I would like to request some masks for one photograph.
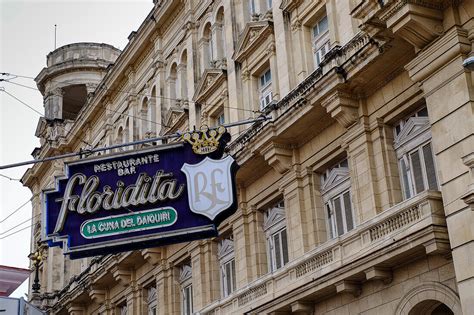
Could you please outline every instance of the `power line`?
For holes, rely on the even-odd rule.
[[[21,209],[33,199],[36,195],[33,195],[33,196],[26,201],[26,202],[21,205],[11,213],[3,219],[0,222],[0,224],[4,222],[10,217],[20,210]]]
[[[93,148],[94,149],[81,150],[78,152],[73,152],[60,155],[47,157],[38,159],[0,166],[0,170],[5,169],[21,166],[35,164],[50,161],[79,156],[89,155],[93,153],[98,152],[119,148],[136,145],[159,141],[167,139],[171,139],[180,137],[184,134],[181,132],[177,132],[172,134],[171,134],[153,138],[135,141],[103,147]],[[269,120],[271,119],[271,116],[262,116],[252,119],[245,120],[232,123],[224,124],[221,126],[226,128],[236,126],[254,123]],[[219,127],[212,127],[211,130]]]
[[[7,238],[16,234],[22,231],[32,227],[34,225],[30,225],[26,227],[11,233],[5,236],[1,237],[0,236],[0,240]]]
[[[97,89],[103,89],[107,91],[116,92],[126,94],[132,96],[139,96],[152,97],[142,93],[133,93],[125,90],[108,88],[104,85],[100,85]],[[226,106],[221,107],[232,109],[260,114],[263,112],[259,110],[253,110],[240,108],[236,107]],[[2,75],[10,75],[15,76],[21,78],[25,78],[34,80],[36,78],[29,76],[24,76],[16,74],[4,73],[0,73]],[[153,96],[158,99],[158,98],[175,101],[181,101],[181,99],[167,97],[160,95]],[[10,79],[4,81],[6,82],[14,84],[39,91],[39,89],[16,83],[11,82]],[[198,104],[198,102],[190,101],[192,100],[186,100],[191,103]],[[51,79],[51,81],[56,82],[63,82],[57,80]]]
[[[7,230],[2,232],[0,232],[0,235],[3,235],[12,230],[13,230],[23,224],[27,222],[32,220],[33,219],[34,219],[41,215],[39,214],[35,216],[19,223]]]
[[[1,174],[0,173],[0,177],[2,177],[10,180],[11,181],[16,181],[20,182],[22,180],[14,178]]]
[[[38,114],[42,117],[44,118],[44,115],[40,112],[35,109],[31,106],[26,103],[4,89],[0,90],[24,105]],[[84,138],[79,137],[80,141],[87,145],[92,147],[92,145],[83,139]],[[68,132],[63,126],[59,125],[56,125],[60,128],[67,132]]]

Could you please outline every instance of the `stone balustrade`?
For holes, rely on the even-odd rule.
[[[353,230],[337,238],[330,240],[299,258],[292,261],[282,268],[266,275],[244,287],[239,289],[229,296],[201,310],[198,314],[215,314],[244,313],[250,311],[254,305],[261,305],[275,298],[284,293],[305,285],[332,272],[337,272],[348,263],[361,259],[379,251],[386,246],[434,225],[439,226],[445,225],[443,211],[441,193],[433,191],[426,191],[410,199],[406,200],[379,214],[375,217],[361,224]]]

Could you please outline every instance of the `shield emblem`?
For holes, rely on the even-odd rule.
[[[199,163],[192,165],[185,163],[181,169],[185,174],[187,179],[188,193],[188,200],[191,211],[205,216],[212,220],[220,213],[230,207],[234,203],[234,198],[231,171],[231,166],[234,160],[230,155],[225,158],[218,160],[211,159],[207,157]]]

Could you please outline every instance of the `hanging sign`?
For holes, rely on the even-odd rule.
[[[183,136],[183,142],[155,147],[151,149],[113,154],[104,157],[84,159],[66,164],[66,177],[56,179],[55,189],[43,192],[44,209],[43,213],[44,239],[52,246],[61,246],[66,254],[76,258],[147,248],[217,236],[217,225],[234,212],[236,208],[235,176],[238,166],[231,156],[223,156],[223,149],[229,138],[224,127],[217,129],[188,133]]]

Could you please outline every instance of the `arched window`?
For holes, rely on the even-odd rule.
[[[203,33],[200,42],[201,65],[202,72],[203,70],[211,68],[211,61],[214,59],[213,54],[213,44],[211,27],[211,23],[209,21],[204,27]]]
[[[176,79],[177,81],[177,64],[173,63],[170,69],[170,72],[167,80],[168,82],[168,104],[169,104],[168,108],[172,106],[176,101],[178,93],[177,92]]]
[[[225,57],[225,42],[224,19],[224,8],[220,7],[217,12],[216,19],[215,23],[212,28],[212,38],[213,40],[215,60],[222,61]]]
[[[180,65],[178,67],[179,88],[179,98],[183,100],[187,100],[188,99],[187,86],[187,50],[184,50],[181,55],[180,61]]]
[[[140,138],[144,138],[148,136],[150,131],[149,118],[149,105],[148,98],[144,98],[142,102],[140,113],[141,118],[140,123],[141,128],[140,133]]]

